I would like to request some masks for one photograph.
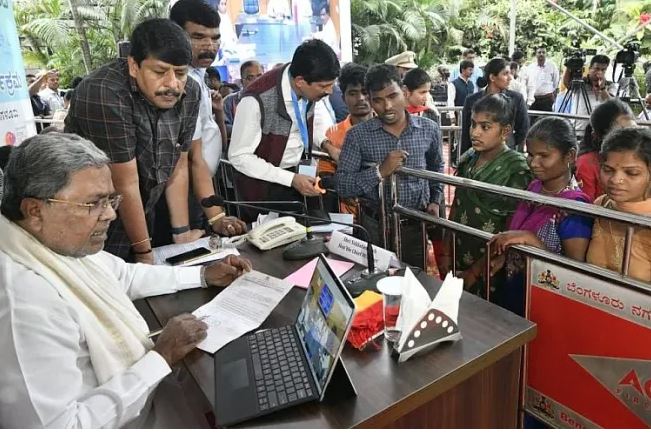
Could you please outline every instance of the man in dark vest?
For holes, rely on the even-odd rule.
[[[463,106],[465,102],[466,97],[472,95],[475,91],[475,86],[471,79],[474,69],[474,62],[467,60],[460,61],[460,71],[459,76],[451,83],[454,87],[454,106]]]
[[[234,119],[229,152],[229,159],[236,171],[236,184],[241,199],[249,201],[268,200],[272,201],[301,200],[306,197],[321,195],[321,189],[312,171],[311,148],[313,137],[314,103],[331,94],[335,80],[339,76],[340,66],[334,51],[322,41],[314,39],[305,42],[296,49],[291,63],[267,72],[248,87],[239,105]],[[245,214],[244,219],[251,219],[255,216]],[[298,172],[300,163],[307,166],[300,169],[302,173]]]

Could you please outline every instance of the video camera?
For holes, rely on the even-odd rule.
[[[571,73],[571,79],[581,79],[583,76],[583,70],[586,60],[586,56],[591,55],[597,55],[596,49],[582,49],[577,45],[576,47],[566,48],[564,51],[565,60],[564,61],[564,65]]]
[[[636,41],[632,41],[625,44],[623,49],[617,52],[615,58],[615,64],[621,64],[625,67],[629,67],[633,66],[639,57],[640,43]]]

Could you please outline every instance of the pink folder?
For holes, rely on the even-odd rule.
[[[284,279],[295,286],[306,289],[308,288],[310,280],[316,267],[317,260],[319,259],[315,258],[296,271],[291,274]],[[333,270],[337,277],[341,277],[345,273],[353,267],[354,263],[327,258],[327,262]]]

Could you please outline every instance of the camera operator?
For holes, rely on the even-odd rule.
[[[606,73],[610,60],[608,56],[598,54],[592,57],[588,70],[587,76],[582,78],[590,105],[589,109],[582,95],[571,91],[572,81],[572,71],[569,66],[564,73],[562,82],[567,89],[565,94],[573,94],[571,101],[570,106],[558,111],[578,115],[590,115],[590,111],[603,102],[616,95],[617,91],[617,85],[606,80]],[[588,122],[587,120],[577,120],[575,127],[577,136],[582,136],[584,130]]]

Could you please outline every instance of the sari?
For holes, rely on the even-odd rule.
[[[551,206],[540,205],[535,203],[522,202],[518,206],[508,226],[508,230],[513,231],[517,230],[532,232],[544,244],[545,249],[555,254],[563,254],[563,241],[574,238],[591,239],[593,222],[591,218],[579,215],[571,214]],[[505,276],[504,289],[493,295],[495,303],[520,315],[524,315],[525,278],[524,274],[526,259],[517,251],[509,250],[505,262]],[[567,187],[555,195],[555,197],[589,203],[590,199],[580,188],[576,179],[572,178]],[[526,190],[536,193],[542,193],[542,182],[536,178]]]
[[[597,218],[594,224],[592,237],[587,256],[587,262],[591,264],[621,273],[622,267],[625,241],[626,225],[605,219]],[[629,276],[642,281],[651,282],[651,230],[637,227],[634,232],[629,267]],[[651,216],[651,198],[641,202],[617,204],[605,195],[596,199],[595,204],[619,211],[642,215]]]
[[[494,234],[505,230],[507,220],[513,213],[517,204],[514,199],[461,187],[457,187],[451,213],[451,220],[480,230]],[[457,176],[496,185],[520,189],[525,189],[531,180],[532,175],[523,155],[504,146],[502,152],[493,160],[477,169],[474,168],[480,155],[472,149],[465,153],[458,164]],[[459,234],[456,238],[456,270],[464,271],[471,266],[485,254],[485,242],[469,235]]]

